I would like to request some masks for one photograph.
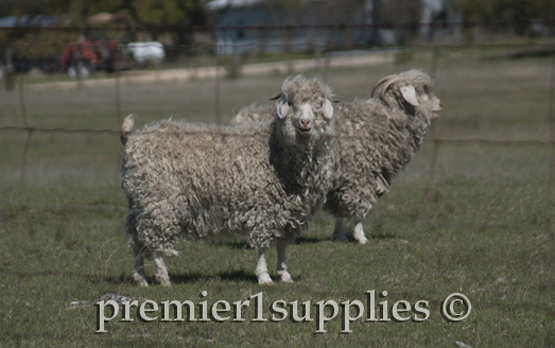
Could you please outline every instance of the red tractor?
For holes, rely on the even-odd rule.
[[[81,36],[79,41],[68,44],[64,50],[61,63],[62,70],[67,71],[70,77],[75,78],[79,76],[83,78],[88,76],[98,70],[103,70],[107,72],[113,72],[117,70],[123,70],[132,69],[135,65],[134,59],[129,58],[124,48],[118,44],[116,40],[102,40],[104,39],[92,40]]]

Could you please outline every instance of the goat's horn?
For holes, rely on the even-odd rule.
[[[389,75],[385,77],[384,77],[377,82],[373,88],[371,93],[371,97],[375,96],[374,95],[375,90],[383,83],[388,80],[395,77],[395,75]]]
[[[282,95],[281,91],[279,94],[269,99],[270,100],[275,100],[279,99]]]
[[[384,95],[386,91],[389,87],[390,86],[395,82],[401,80],[401,78],[400,77],[396,77],[390,80],[385,83],[381,90],[380,97],[382,100],[384,97]]]

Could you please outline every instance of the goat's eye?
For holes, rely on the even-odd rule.
[[[324,103],[324,102],[320,100],[320,101],[317,102],[317,106],[320,108],[322,108]]]

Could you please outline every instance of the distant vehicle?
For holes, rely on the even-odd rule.
[[[106,40],[102,39],[96,40],[91,40],[82,36],[79,41],[71,43],[66,46],[62,55],[61,64],[62,70],[66,71],[70,77],[75,78],[80,75],[82,77],[87,77],[99,69],[108,72],[114,72],[117,70],[126,70],[134,68],[136,64],[134,60],[129,57],[125,49],[115,40]]]
[[[145,67],[151,64],[157,66],[165,59],[165,52],[163,44],[157,41],[153,41],[149,42],[132,42],[127,45],[127,49],[129,54],[135,61],[139,67]]]

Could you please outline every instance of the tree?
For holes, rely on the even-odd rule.
[[[163,29],[167,29],[171,31],[177,48],[177,53],[191,53],[190,46],[193,42],[193,26],[204,26],[208,24],[208,13],[204,1],[200,0],[122,0],[118,9],[121,11],[126,11],[139,26],[147,28],[155,40]]]
[[[94,31],[94,27],[88,22],[91,16],[106,12],[120,16],[123,20],[101,26],[119,29],[114,31],[103,30],[98,33],[108,39],[133,40],[134,31],[124,31],[137,26],[146,28],[155,40],[166,28],[176,43],[184,52],[193,41],[193,26],[203,26],[208,24],[208,12],[205,6],[206,0],[83,0],[76,1],[67,0],[0,0],[0,17],[7,16],[15,16],[19,18],[43,16],[50,18],[52,26],[68,26],[84,28],[81,33],[72,32],[8,31],[0,31],[0,41],[13,47],[28,45],[27,54],[35,42],[39,43],[52,42],[69,42],[77,40],[79,35],[91,35]],[[4,46],[0,51],[5,50]]]
[[[530,27],[531,22],[538,20],[542,21],[551,27],[551,33],[553,33],[555,28],[554,24],[555,18],[555,1],[551,0],[453,0],[454,6],[458,9],[462,11],[465,21],[470,22],[476,21],[481,22],[507,21],[511,23],[514,28],[517,35],[522,35],[527,34]]]

